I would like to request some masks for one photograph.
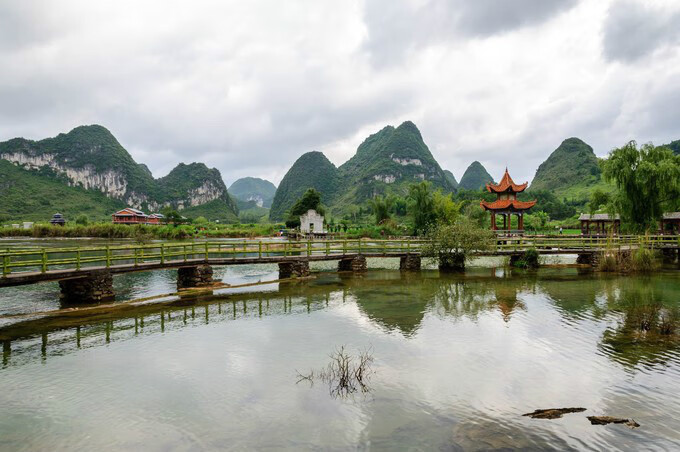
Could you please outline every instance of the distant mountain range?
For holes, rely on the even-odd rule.
[[[0,143],[0,159],[14,164],[23,170],[17,172],[3,164],[4,172],[13,176],[0,183],[0,198],[3,204],[11,206],[11,218],[47,219],[55,212],[81,212],[100,218],[104,212],[86,206],[101,205],[102,195],[111,200],[110,208],[129,206],[153,212],[169,207],[182,211],[183,215],[203,215],[226,221],[235,220],[237,213],[236,205],[229,195],[218,169],[209,169],[203,163],[179,164],[165,177],[154,179],[147,167],[137,163],[106,128],[98,125],[77,127],[68,133],[38,141],[17,138]],[[62,196],[50,194],[48,187],[54,183],[36,184],[48,180],[59,183]],[[39,205],[32,204],[29,199],[38,195],[41,200]],[[66,199],[81,199],[80,204],[72,205]],[[47,191],[36,193],[32,192],[39,186]],[[23,186],[26,191],[18,189]]]
[[[469,165],[458,184],[451,171],[443,170],[429,150],[415,124],[407,120],[398,127],[387,126],[365,139],[352,158],[337,168],[320,151],[307,152],[297,159],[277,187],[269,181],[252,177],[238,179],[227,189],[218,170],[210,169],[201,163],[180,164],[164,177],[155,180],[146,165],[137,163],[108,130],[98,125],[77,127],[68,133],[38,141],[16,138],[0,143],[0,220],[45,220],[58,211],[72,217],[83,212],[96,219],[108,218],[115,209],[130,206],[153,212],[172,206],[188,217],[204,216],[212,220],[235,221],[240,207],[252,218],[266,215],[268,206],[270,219],[277,221],[284,219],[286,212],[308,188],[316,188],[322,195],[322,201],[335,216],[345,213],[377,195],[407,195],[409,184],[428,180],[435,188],[449,193],[459,189],[478,190],[494,180],[481,163],[476,161]],[[561,143],[538,168],[527,193],[549,192],[557,198],[585,204],[593,189],[613,190],[612,186],[603,181],[599,161],[591,147],[578,138],[569,138]],[[680,139],[665,145],[680,155]]]
[[[228,189],[230,195],[240,201],[253,201],[256,206],[261,207],[270,208],[276,191],[276,186],[269,181],[263,179],[252,177],[246,177],[236,180]]]

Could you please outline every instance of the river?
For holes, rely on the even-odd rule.
[[[648,277],[602,275],[576,268],[545,268],[532,272],[482,266],[470,267],[464,275],[446,275],[430,268],[416,274],[401,274],[389,260],[371,260],[369,272],[361,276],[333,273],[331,264],[314,264],[314,280],[217,291],[213,294],[175,298],[94,318],[16,318],[17,314],[59,309],[58,286],[53,283],[0,290],[0,336],[5,342],[0,377],[0,450],[157,450],[268,449],[483,450],[506,449],[678,450],[680,443],[680,344],[676,337],[637,332],[633,327],[637,307],[655,303],[665,312],[680,308],[680,272],[669,267]],[[300,380],[300,376],[328,367],[330,356],[342,346],[354,357],[365,350],[373,359],[365,391],[339,395],[332,382]],[[169,270],[121,275],[114,278],[118,301],[173,292],[176,272]],[[231,284],[276,279],[275,265],[217,267],[216,276]],[[521,416],[538,408],[583,407],[588,410],[549,421]],[[634,418],[641,426],[632,430],[623,425],[595,426],[585,418],[593,414]]]

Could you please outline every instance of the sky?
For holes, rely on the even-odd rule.
[[[283,1],[67,0],[0,0],[0,141],[19,136],[36,140],[66,132],[82,124],[100,124],[109,129],[138,162],[147,164],[156,178],[167,174],[177,163],[198,161],[219,169],[228,185],[242,176],[264,177],[277,184],[300,154],[320,150],[337,166],[349,159],[363,139],[387,125],[413,120],[437,161],[459,179],[471,161],[479,160],[497,180],[507,164],[516,182],[531,181],[537,168],[564,139],[575,136],[589,143],[600,157],[631,140],[661,144],[680,138],[680,4],[677,0],[311,0]]]

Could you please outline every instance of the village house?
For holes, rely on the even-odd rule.
[[[128,207],[117,212],[112,215],[112,220],[114,224],[161,224],[165,217],[161,214],[154,214],[148,215],[140,210]]]
[[[310,209],[304,214],[300,216],[300,231],[304,234],[325,234],[324,225],[324,217],[318,213],[315,209]]]

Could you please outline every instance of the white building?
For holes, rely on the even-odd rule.
[[[325,233],[324,228],[324,217],[318,213],[314,209],[310,209],[304,214],[300,216],[300,229],[302,233]]]

